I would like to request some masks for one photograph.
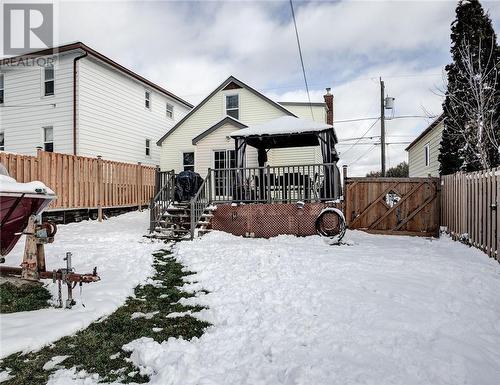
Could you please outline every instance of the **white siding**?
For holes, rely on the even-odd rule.
[[[239,129],[231,124],[225,124],[210,134],[205,137],[196,144],[195,159],[195,171],[204,177],[205,177],[208,168],[214,168],[214,151],[219,150],[235,150],[234,139],[226,140],[230,133]],[[255,148],[248,146],[246,152],[246,163],[247,167],[258,167],[257,152]]]
[[[182,170],[182,152],[192,151],[195,152],[195,163],[197,162],[196,147],[192,145],[192,139],[218,122],[226,116],[224,108],[224,95],[238,93],[239,95],[239,120],[247,125],[262,123],[278,117],[286,115],[282,110],[246,89],[236,89],[227,91],[220,91],[213,96],[168,137],[162,142],[161,168],[164,170],[174,170],[178,172]],[[225,137],[218,143],[214,143],[214,149],[234,148],[234,143],[228,147]],[[207,174],[207,169],[198,166],[197,169],[201,176]]]
[[[409,177],[425,177],[429,175],[434,176],[439,176],[439,165],[438,158],[444,125],[442,121],[440,123],[424,136],[414,145],[408,150]],[[430,162],[429,166],[425,166],[425,152],[424,148],[427,143],[429,143],[430,151]]]
[[[315,146],[313,147],[292,148],[274,149],[269,152],[269,164],[273,166],[308,164],[322,163],[322,159],[320,146]],[[282,103],[283,106],[300,118],[311,120],[311,107],[312,109],[312,116],[314,117],[314,121],[325,123],[326,121],[326,108],[321,106],[311,106],[297,105]]]
[[[79,61],[79,67],[78,74],[79,78],[78,123],[78,154],[88,156],[94,156],[101,155],[106,159],[132,163],[141,162],[145,164],[160,164],[160,148],[156,144],[160,137],[188,112],[188,108],[176,101],[144,85],[140,82],[117,71],[113,68],[89,57]],[[151,91],[151,108],[147,109],[144,102],[145,90]],[[166,112],[166,102],[174,106],[174,119],[167,117]],[[145,139],[151,139],[151,156],[147,157],[145,153]]]
[[[47,126],[53,126],[54,138],[54,151],[65,153],[73,153],[72,122],[73,58],[80,53],[74,52],[70,54],[60,56],[55,65],[55,91],[53,96],[43,96],[43,67],[21,67],[11,68],[3,67],[0,71],[4,73],[5,91],[5,99],[4,104],[0,106],[0,131],[5,131],[5,151],[30,155],[36,155],[36,146],[41,146],[43,142],[42,127]]]

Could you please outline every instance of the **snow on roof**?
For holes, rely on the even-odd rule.
[[[324,123],[320,123],[304,119],[291,116],[283,116],[264,123],[255,125],[232,132],[229,136],[236,137],[242,137],[266,135],[271,135],[290,134],[312,132],[318,132],[333,128],[333,126]]]

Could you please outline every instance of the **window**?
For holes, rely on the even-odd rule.
[[[239,97],[236,93],[235,95],[226,95],[225,99],[226,101],[226,114],[236,119],[239,119]]]
[[[4,132],[0,132],[0,151],[4,151],[5,149],[5,136]]]
[[[146,139],[145,142],[145,155],[148,157],[152,156],[151,155],[151,141],[150,139]]]
[[[174,106],[168,103],[166,105],[166,114],[168,118],[173,118],[173,114]]]
[[[53,136],[53,127],[49,126],[50,127],[45,127],[43,128],[44,142],[44,150],[48,152],[53,152],[54,147]]]
[[[427,143],[424,147],[424,154],[425,166],[429,166],[430,164],[430,143]]]
[[[45,96],[49,96],[54,95],[54,67],[52,66],[46,66],[44,69],[44,94]]]
[[[145,91],[145,107],[148,109],[152,108],[151,107],[151,95],[150,91]]]
[[[4,74],[0,74],[0,104],[3,104],[4,102]]]
[[[186,171],[194,171],[194,152],[184,152],[183,155],[183,170]]]

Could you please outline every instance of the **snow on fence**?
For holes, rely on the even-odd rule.
[[[20,182],[27,182],[35,180],[41,181],[55,191],[58,199],[50,204],[49,210],[58,210],[92,208],[98,209],[100,215],[102,208],[139,206],[147,205],[154,194],[155,184],[155,167],[104,160],[99,157],[95,158],[77,156],[59,153],[46,152],[39,149],[36,156],[30,156],[0,152],[0,161],[7,169],[11,177]]]
[[[446,227],[453,238],[462,240],[483,251],[490,256],[500,261],[500,215],[499,211],[500,189],[500,167],[497,168],[468,173],[459,172],[455,174],[443,176],[441,180],[441,224]]]

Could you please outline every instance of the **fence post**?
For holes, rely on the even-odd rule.
[[[38,180],[44,182],[45,182],[42,178],[42,170],[43,170],[42,166],[42,162],[41,158],[42,156],[43,150],[41,146],[37,146],[36,149],[37,153],[36,158],[36,163],[37,167],[36,168],[36,172],[37,174],[35,178],[34,179],[32,175],[32,180]]]
[[[154,196],[156,196],[160,190],[160,166],[158,165],[156,165],[155,170],[155,183],[154,192]]]
[[[102,222],[103,217],[102,208],[103,184],[103,171],[102,156],[98,154],[97,159],[97,173],[98,195],[97,199],[98,215],[98,222]]]
[[[138,162],[137,172],[136,176],[138,192],[137,196],[138,200],[138,207],[139,211],[142,211],[142,200],[143,196],[142,185],[142,163]]]

